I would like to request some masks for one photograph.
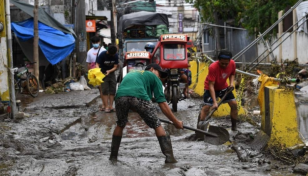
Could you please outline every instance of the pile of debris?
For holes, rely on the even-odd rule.
[[[67,78],[60,82],[55,83],[50,86],[46,88],[45,92],[51,94],[56,94],[60,92],[69,92],[72,90],[88,90],[92,89],[87,85],[87,82],[83,75],[82,77],[81,75],[79,82],[77,79],[73,78]]]

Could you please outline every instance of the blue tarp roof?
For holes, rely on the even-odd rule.
[[[75,40],[72,34],[67,34],[59,30],[55,29],[40,22],[38,22],[39,38],[39,46],[43,53],[47,59],[52,65],[56,64],[61,61],[65,58],[74,50],[75,46]],[[31,19],[25,20],[26,21],[16,23],[12,22],[11,27],[12,25],[12,29],[16,35],[21,41],[25,41],[33,38],[34,36],[33,26],[34,26],[33,18],[29,18]]]

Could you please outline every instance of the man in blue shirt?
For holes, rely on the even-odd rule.
[[[112,45],[108,47],[108,51],[104,51],[100,53],[96,61],[96,66],[97,68],[101,68],[101,72],[106,75],[101,86],[102,90],[102,96],[103,106],[105,109],[101,108],[107,113],[115,111],[112,106],[113,106],[114,98],[116,91],[116,86],[117,82],[116,81],[115,72],[118,67],[118,62],[117,47]]]

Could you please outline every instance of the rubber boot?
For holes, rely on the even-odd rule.
[[[170,136],[168,135],[164,136],[161,136],[157,137],[161,148],[162,152],[166,157],[165,163],[175,163],[177,162],[173,155],[172,145],[171,143]]]
[[[205,121],[199,121],[197,127],[197,129],[200,129],[204,131],[208,131],[209,127],[209,122]],[[196,136],[196,139],[199,140],[204,140],[204,136],[205,137],[203,133],[197,132],[195,132]]]
[[[231,130],[233,131],[237,131],[237,125],[236,124],[237,120],[232,118],[231,116],[231,121],[232,125]]]
[[[111,152],[109,160],[116,161],[117,161],[118,152],[120,145],[122,136],[113,136],[112,141],[111,148]]]

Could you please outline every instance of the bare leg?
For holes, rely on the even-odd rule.
[[[183,92],[186,98],[188,98],[188,84],[185,84],[185,89],[184,87]]]
[[[209,112],[210,108],[210,106],[208,105],[204,105],[201,110],[200,113],[200,121],[205,120],[206,117]]]
[[[113,133],[114,136],[122,136],[123,130],[125,127],[123,127],[123,128],[117,125]]]
[[[231,109],[230,115],[231,117],[232,118],[236,120],[238,119],[238,115],[237,102],[235,101],[232,101],[228,102],[228,103]]]
[[[160,126],[156,128],[155,131],[157,137],[161,136],[165,136],[166,134],[166,133],[163,127],[161,126]]]
[[[230,101],[232,102],[228,102],[229,105],[231,109],[230,115],[231,117],[232,128],[231,126],[232,131],[237,131],[236,123],[238,118],[237,102],[235,101]]]
[[[182,74],[180,78],[181,82],[184,83],[185,83],[185,88],[183,89],[183,93],[185,97],[188,97],[188,80],[186,75],[184,74]]]
[[[108,108],[108,95],[102,95],[103,104],[106,109]]]
[[[109,109],[113,109],[113,104],[115,95],[109,95],[108,100],[109,100],[108,105],[109,105]]]
[[[107,107],[103,100],[103,97],[102,90],[101,86],[98,87],[100,94],[100,96],[102,100],[102,107],[100,108],[105,109],[105,107]]]

